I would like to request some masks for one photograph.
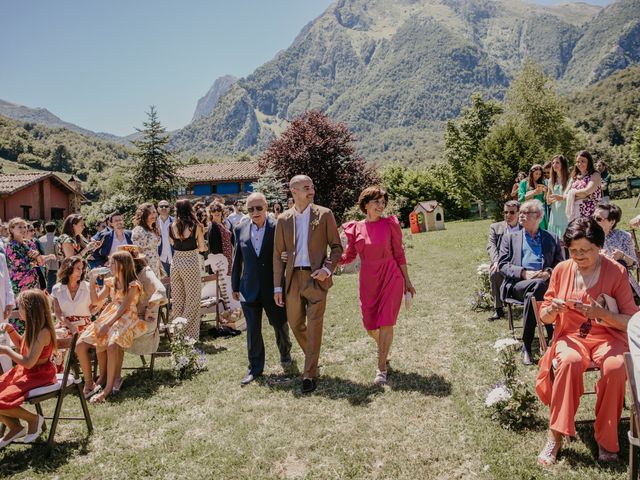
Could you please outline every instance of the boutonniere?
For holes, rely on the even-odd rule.
[[[316,218],[312,221],[311,222],[311,226],[312,230],[315,230],[316,227],[319,226],[319,220],[320,219]]]

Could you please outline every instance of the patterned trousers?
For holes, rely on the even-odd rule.
[[[190,337],[199,340],[200,328],[200,310],[201,292],[202,284],[201,280],[200,257],[196,249],[191,251],[175,251],[170,271],[171,287],[171,320],[180,317],[186,318],[188,322],[185,328],[185,334]]]

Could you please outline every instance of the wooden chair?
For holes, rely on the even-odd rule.
[[[59,420],[85,420],[89,434],[93,431],[93,427],[87,403],[83,393],[83,383],[80,377],[75,351],[78,334],[75,334],[72,338],[67,354],[64,371],[62,374],[57,374],[56,383],[31,390],[28,394],[26,402],[35,406],[36,410],[39,415],[44,416],[41,403],[50,399],[56,399],[55,409],[52,417],[44,417],[48,420],[52,420],[47,440],[48,447],[52,447]],[[61,417],[62,405],[65,397],[73,392],[78,395],[83,413],[83,417]],[[4,433],[4,424],[0,430],[0,435]]]
[[[508,326],[512,336],[515,337],[515,328],[523,328],[520,326],[516,327],[513,318],[513,307],[515,306],[524,307],[524,303],[521,301],[510,297],[505,299],[504,299],[503,303],[507,305],[507,314]]]
[[[628,351],[624,355],[625,365],[631,393],[631,398],[632,404],[630,409],[631,413],[629,423],[631,428],[628,432],[629,446],[629,465],[628,478],[631,480],[637,480],[640,471],[638,457],[640,450],[640,406],[638,390],[638,386],[635,380],[633,356]]]
[[[636,254],[636,258],[640,259],[640,247],[637,238],[635,229],[630,229],[630,233],[632,237],[634,245],[634,249]],[[635,269],[636,276],[636,280],[640,283],[640,265],[637,265]],[[640,194],[639,197],[640,199]]]

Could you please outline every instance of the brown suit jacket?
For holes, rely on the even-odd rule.
[[[331,210],[317,205],[311,204],[308,244],[309,256],[312,271],[327,267],[333,273],[337,267],[343,250],[335,219]],[[295,241],[295,207],[285,211],[278,217],[276,226],[273,255],[274,287],[282,287],[284,292],[288,292],[293,271],[296,250]],[[330,275],[325,281],[316,283],[325,291],[333,285],[332,279]],[[288,259],[286,263],[281,260],[281,252],[287,252]],[[283,285],[283,276],[285,280],[285,285]],[[329,247],[329,254],[326,253]]]

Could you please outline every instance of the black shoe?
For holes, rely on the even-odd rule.
[[[254,381],[259,375],[254,375],[250,373],[248,373],[240,382],[242,386],[245,386]]]
[[[307,394],[312,392],[316,390],[317,386],[317,380],[315,379],[310,379],[304,378],[302,384],[301,391],[303,394]]]
[[[504,311],[501,309],[496,309],[495,313],[491,316],[486,319],[489,321],[494,321],[499,319],[504,318]]]
[[[534,364],[533,360],[532,359],[532,355],[523,345],[522,350],[522,361],[523,365],[530,366]]]

